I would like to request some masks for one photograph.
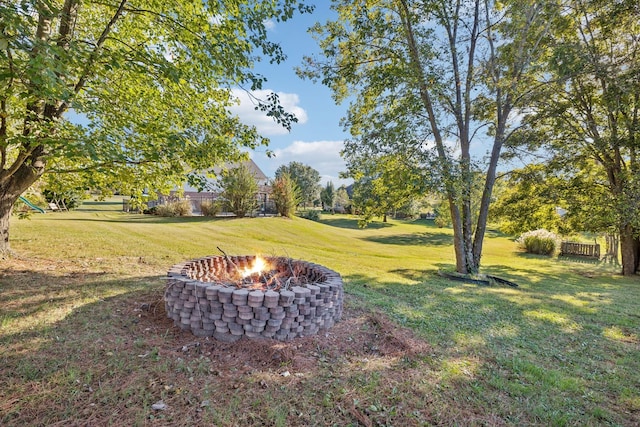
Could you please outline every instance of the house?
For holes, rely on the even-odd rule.
[[[237,167],[237,164],[228,163],[225,166],[212,168],[209,172],[211,176],[204,177],[202,184],[202,190],[186,183],[183,186],[182,191],[175,190],[171,192],[169,196],[161,196],[157,203],[161,204],[168,200],[187,198],[191,200],[193,213],[197,213],[201,212],[200,206],[203,201],[210,200],[218,200],[223,192],[218,183],[218,179],[223,170],[228,170]],[[264,213],[271,212],[274,208],[273,203],[270,199],[271,189],[268,178],[253,160],[249,159],[240,163],[249,169],[255,178],[258,185],[258,191],[257,196],[259,207],[259,212]]]

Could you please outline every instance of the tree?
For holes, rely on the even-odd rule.
[[[223,171],[220,180],[220,186],[223,188],[222,197],[225,203],[229,208],[237,217],[243,217],[248,213],[250,213],[258,207],[257,195],[258,191],[258,185],[250,169],[244,165],[239,166],[228,170]]]
[[[532,164],[520,169],[511,171],[501,189],[496,195],[497,201],[492,205],[491,218],[501,222],[500,229],[505,232],[515,234],[543,228],[563,234],[575,232],[593,232],[610,234],[616,230],[611,226],[612,200],[606,189],[606,176],[597,168],[581,166],[575,175],[565,174],[566,170],[558,170],[554,162],[542,164]]]
[[[351,203],[349,195],[345,186],[341,185],[336,191],[334,206],[337,207],[342,208],[342,212],[344,212],[344,209],[348,207]]]
[[[312,204],[319,198],[320,186],[320,173],[310,166],[295,161],[290,163],[287,165],[281,165],[275,172],[276,177],[279,177],[286,172],[296,184],[300,192],[300,204],[301,202],[306,209],[306,204]]]
[[[549,29],[555,22],[557,11],[554,2],[515,1],[383,0],[378,2],[343,0],[333,2],[339,19],[313,28],[323,53],[323,58],[308,58],[301,75],[320,80],[332,89],[336,101],[351,100],[345,123],[353,138],[347,142],[347,150],[390,154],[413,153],[422,155],[423,169],[439,179],[441,190],[446,194],[453,224],[456,268],[460,273],[474,273],[479,269],[490,201],[501,151],[515,127],[514,118],[535,89],[533,75],[545,71],[539,67],[541,57],[545,54]],[[471,195],[475,172],[482,165],[473,163],[472,142],[478,138],[488,147],[488,161],[483,167],[483,193],[477,214],[472,212]]]
[[[293,0],[265,1],[169,1],[120,0],[105,2],[70,0],[21,0],[0,2],[0,252],[9,251],[9,218],[13,204],[20,195],[45,173],[80,172],[101,188],[114,187],[140,198],[144,189],[165,191],[182,182],[186,173],[240,158],[242,147],[254,147],[268,142],[254,128],[243,124],[228,109],[235,101],[232,88],[259,89],[266,79],[250,70],[263,56],[276,63],[284,59],[280,46],[267,40],[267,22],[288,20],[298,8],[302,13],[311,10]],[[296,119],[283,110],[276,96],[268,97],[257,106],[287,128]]]
[[[635,1],[608,2],[601,0],[575,0],[567,2],[568,13],[564,14],[563,24],[555,27],[555,45],[548,62],[548,69],[553,79],[526,118],[532,141],[537,141],[553,154],[555,163],[568,175],[576,179],[583,178],[588,182],[594,172],[603,177],[600,181],[608,190],[609,196],[585,201],[590,205],[603,202],[612,209],[601,210],[598,217],[586,221],[600,223],[604,220],[617,230],[620,236],[623,275],[635,274],[640,262],[640,165],[637,155],[640,148],[640,41],[637,36],[640,32],[640,9]],[[589,188],[585,183],[580,188]]]
[[[497,201],[491,206],[491,218],[496,221],[500,221],[500,228],[504,233],[517,234],[538,229],[545,229],[556,232],[565,233],[569,231],[568,225],[562,216],[557,213],[557,207],[567,208],[567,204],[561,199],[562,187],[566,185],[562,180],[554,176],[542,165],[530,165],[519,170],[511,171],[501,189],[495,193]]]
[[[333,211],[335,204],[336,197],[336,193],[334,185],[332,181],[328,181],[324,189],[321,190],[320,197],[323,206],[323,210]]]
[[[353,154],[347,154],[347,166],[349,174],[355,179],[353,190],[353,203],[363,219],[358,224],[364,227],[374,216],[383,216],[383,222],[387,222],[387,214],[406,204],[416,195],[428,190],[424,187],[430,184],[428,178],[423,176],[423,172],[415,162],[400,155],[368,155],[360,156]]]
[[[272,198],[275,203],[277,212],[282,216],[290,218],[293,216],[296,207],[299,203],[300,198],[298,189],[295,183],[287,173],[283,173],[273,181],[271,186],[272,188]]]

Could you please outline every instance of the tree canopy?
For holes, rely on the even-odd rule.
[[[345,150],[349,174],[354,178],[353,191],[353,205],[363,218],[359,221],[359,226],[364,227],[376,216],[382,216],[385,223],[389,213],[404,205],[421,194],[425,194],[433,183],[429,176],[424,176],[424,172],[418,163],[399,154],[389,155],[376,155],[372,154],[363,156]]]
[[[276,178],[278,178],[284,174],[288,174],[295,183],[299,191],[299,202],[306,207],[307,204],[312,205],[315,201],[319,199],[320,193],[320,180],[321,178],[319,172],[310,166],[295,161],[285,165],[281,165],[275,172]]]
[[[124,192],[140,196],[145,188],[163,190],[183,181],[186,173],[240,158],[243,149],[268,143],[253,127],[244,124],[228,110],[237,101],[232,95],[232,88],[259,89],[266,79],[252,72],[253,64],[263,59],[278,63],[286,57],[280,46],[267,39],[268,21],[283,21],[292,17],[296,11],[307,12],[312,9],[293,0],[263,1],[253,0],[241,2],[226,0],[213,2],[160,0],[81,1],[77,0],[19,0],[0,3],[0,250],[8,250],[8,218],[13,201],[45,172],[80,172],[95,186],[116,188]],[[256,101],[258,107],[287,128],[297,119],[282,109],[276,95]]]
[[[537,143],[552,154],[554,167],[573,180],[583,182],[581,194],[590,194],[592,204],[599,199],[605,208],[587,220],[593,224],[600,224],[600,228],[617,229],[620,236],[623,274],[634,274],[640,263],[640,190],[638,151],[640,147],[640,23],[640,9],[635,1],[608,2],[601,0],[574,0],[566,3],[566,12],[562,17],[562,24],[554,28],[554,40],[548,64],[548,73],[552,78],[541,95],[532,102],[524,121],[529,131],[528,138],[531,143]],[[606,194],[598,192],[606,187]]]
[[[277,212],[282,216],[289,218],[293,217],[296,207],[299,203],[300,196],[299,195],[299,189],[288,173],[283,173],[271,182],[272,192],[271,197],[275,204]]]
[[[258,191],[258,184],[251,170],[246,165],[242,164],[239,166],[223,171],[220,178],[220,186],[223,190],[222,194],[222,198],[226,206],[238,217],[243,217],[250,213],[258,207],[257,195]]]
[[[335,205],[336,193],[335,187],[332,181],[329,181],[321,191],[320,196],[324,211],[325,210],[333,211]]]
[[[475,273],[479,268],[489,206],[501,150],[517,126],[514,119],[535,89],[536,76],[544,72],[541,66],[546,51],[549,31],[558,13],[554,2],[513,1],[385,0],[377,2],[343,0],[332,2],[339,19],[313,27],[323,55],[308,58],[301,74],[321,81],[330,87],[337,102],[351,102],[343,124],[352,133],[346,149],[358,153],[373,152],[384,156],[408,153],[420,157],[426,176],[439,178],[439,185],[448,200],[453,226],[457,270],[462,273]],[[484,172],[483,194],[477,212],[472,212],[471,192],[478,169]],[[483,144],[488,154],[486,164],[473,154],[471,145],[477,141]]]

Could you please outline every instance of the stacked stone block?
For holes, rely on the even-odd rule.
[[[341,275],[323,266],[303,261],[278,258],[266,258],[280,271],[294,270],[296,276],[305,276],[311,284],[301,285],[278,291],[240,288],[226,286],[216,282],[218,278],[234,272],[236,268],[249,268],[255,258],[251,256],[235,257],[212,256],[175,265],[168,272],[165,300],[166,312],[175,325],[200,337],[211,336],[221,341],[232,342],[244,337],[253,338],[273,338],[284,341],[303,336],[314,335],[331,327],[341,318],[344,294]]]

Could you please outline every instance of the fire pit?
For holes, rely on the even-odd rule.
[[[251,338],[265,337],[285,341],[302,336],[312,335],[329,328],[340,319],[342,313],[343,291],[342,279],[338,273],[323,266],[303,261],[279,257],[233,256],[210,256],[175,265],[169,270],[165,295],[166,312],[175,325],[200,337],[211,336],[221,341],[232,342],[245,336]]]

